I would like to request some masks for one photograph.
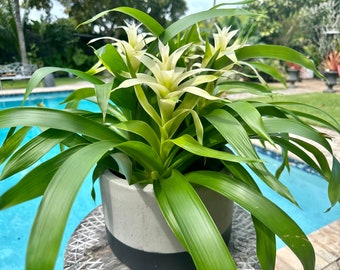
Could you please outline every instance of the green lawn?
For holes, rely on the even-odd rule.
[[[310,105],[318,108],[324,111],[333,117],[340,125],[340,94],[328,93],[306,93],[308,94],[289,95],[269,97],[257,98],[251,100],[255,100],[267,102],[273,101],[276,102],[284,102],[288,101],[297,102]],[[309,113],[319,116],[323,116],[320,112],[310,109],[306,108],[304,112]],[[301,109],[301,106],[295,105],[289,105],[288,108],[291,109]],[[325,115],[323,118],[327,119]]]

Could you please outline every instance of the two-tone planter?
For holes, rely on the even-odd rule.
[[[101,176],[100,184],[105,221],[109,243],[113,252],[121,261],[132,269],[160,269],[165,270],[169,269],[184,270],[195,269],[192,261],[189,255],[175,237],[162,215],[160,211],[151,185],[148,185],[143,188],[136,185],[129,186],[126,181],[107,171]],[[233,206],[233,202],[214,192],[200,187],[197,191],[202,200],[205,204],[226,242],[229,241],[231,230]]]

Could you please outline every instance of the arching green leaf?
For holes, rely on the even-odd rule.
[[[206,187],[222,194],[240,205],[250,212],[267,227],[273,232],[281,238],[298,257],[305,269],[314,270],[315,262],[315,256],[313,247],[304,233],[298,225],[282,210],[258,192],[251,189],[241,182],[222,173],[216,172],[198,171],[187,174],[186,177],[190,182]],[[247,197],[247,201],[243,199]]]
[[[50,181],[63,162],[71,155],[82,148],[85,145],[81,145],[68,149],[58,155],[34,168],[25,175],[18,183],[1,195],[0,200],[0,209],[5,209],[18,204],[38,197],[43,195]]]
[[[60,143],[73,133],[52,129],[48,129],[28,142],[21,148],[13,154],[6,164],[1,173],[0,180],[8,177],[14,174],[27,168],[33,164],[37,161],[54,147]]]
[[[168,221],[170,226],[184,243],[194,262],[197,269],[201,270],[212,269],[236,269],[235,264],[216,226],[202,202],[193,188],[188,182],[184,176],[177,171],[173,171],[169,178],[159,181],[154,182],[156,197],[165,196],[161,193],[165,193],[167,200],[159,200],[161,210]]]
[[[228,112],[220,109],[214,111],[205,117],[219,132],[233,148],[240,155],[244,157],[255,159],[259,159],[259,158],[249,137],[247,133],[239,121]],[[277,179],[271,174],[262,162],[256,162],[247,164],[256,174],[259,177],[271,188],[277,192],[282,196],[288,199],[292,202],[296,203],[295,199],[287,188]],[[265,125],[266,129],[268,127]],[[224,128],[227,126],[229,128]]]
[[[37,214],[35,218],[28,244],[26,266],[26,270],[49,269],[53,269],[60,245],[67,220],[69,214],[75,198],[84,180],[92,168],[96,163],[107,151],[113,147],[115,143],[112,141],[101,141],[89,145],[78,151],[67,159],[60,167],[52,179],[45,192]],[[82,160],[81,164],[78,160]]]

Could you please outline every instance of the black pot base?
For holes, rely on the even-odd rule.
[[[106,229],[109,244],[111,249],[115,255],[118,259],[132,270],[150,270],[154,269],[165,270],[194,270],[196,269],[192,260],[188,252],[184,252],[167,254],[147,252],[132,248],[128,246],[121,242],[113,236],[107,228]],[[222,236],[227,245],[230,239],[231,229],[231,225],[226,232]]]

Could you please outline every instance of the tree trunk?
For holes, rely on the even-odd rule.
[[[24,64],[28,64],[28,61],[26,47],[23,29],[23,26],[20,15],[20,9],[19,0],[15,0],[11,3],[13,3],[14,16],[17,30],[18,40],[20,52],[21,62]]]

